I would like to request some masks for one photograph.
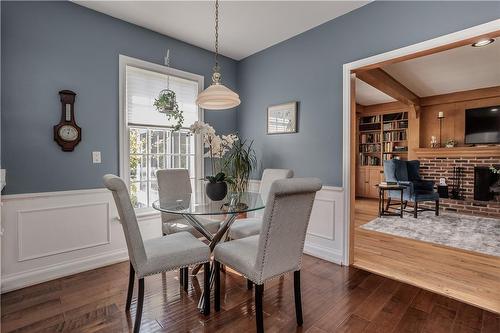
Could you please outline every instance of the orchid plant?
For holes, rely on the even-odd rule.
[[[224,172],[226,168],[225,163],[228,163],[223,158],[227,152],[231,150],[235,142],[239,140],[237,135],[233,134],[225,135],[217,135],[214,128],[208,124],[201,121],[196,121],[190,128],[190,132],[201,136],[203,141],[204,146],[207,150],[205,154],[210,160],[213,176],[208,176],[204,177],[211,183],[226,182],[230,184],[234,183],[232,177],[227,176]]]

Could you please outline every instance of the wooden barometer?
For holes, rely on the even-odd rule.
[[[54,139],[61,147],[63,151],[73,151],[75,147],[81,140],[81,128],[76,123],[74,113],[74,105],[76,93],[69,90],[63,90],[59,92],[62,107],[61,112],[61,118],[59,124],[54,126]]]

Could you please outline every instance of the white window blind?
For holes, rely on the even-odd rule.
[[[185,120],[182,127],[188,127],[198,119],[198,109],[195,103],[198,92],[198,82],[170,75],[164,74],[127,65],[126,68],[126,79],[127,115],[129,124],[151,126],[174,126],[174,121],[168,121],[166,115],[157,111],[153,105],[154,101],[162,89],[169,89],[175,92],[179,109],[183,111]]]

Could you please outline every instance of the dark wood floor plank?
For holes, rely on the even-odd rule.
[[[411,303],[418,293],[419,289],[413,286],[401,284],[389,301],[385,305],[370,323],[365,332],[376,333],[383,333],[392,332],[397,326],[407,311]]]
[[[495,314],[488,311],[483,311],[482,320],[482,324],[481,333],[496,333],[500,332],[500,316],[499,314]]]
[[[454,322],[456,315],[456,310],[451,309],[440,305],[434,305],[432,310],[430,314],[428,315],[425,327],[425,331],[429,332],[438,333],[445,333],[451,332]]]
[[[397,333],[416,333],[423,332],[424,328],[427,318],[428,314],[425,312],[409,306],[408,310],[401,319],[396,327],[392,332]]]
[[[438,332],[442,331],[476,333],[500,333],[498,315],[448,299],[423,290],[354,268],[335,265],[317,258],[305,256],[302,271],[302,295],[304,324],[302,328],[296,327],[294,307],[293,278],[289,275],[266,283],[264,294],[264,316],[266,332],[303,332],[314,333],[337,332]],[[64,332],[101,333],[130,332],[132,328],[137,304],[135,290],[130,313],[124,312],[128,277],[128,263],[120,263],[33,286],[2,295],[2,332]],[[255,331],[255,310],[252,291],[247,291],[245,279],[228,268],[222,275],[222,310],[207,317],[200,314],[196,307],[203,283],[202,274],[190,279],[188,292],[184,292],[179,284],[177,271],[146,277],[144,308],[141,332],[204,332],[239,333]]]

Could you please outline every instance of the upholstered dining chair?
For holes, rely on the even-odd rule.
[[[262,216],[256,216],[247,218],[237,219],[230,228],[230,238],[234,240],[259,234],[262,227]],[[260,184],[259,192],[263,202],[265,203],[269,194],[270,189],[273,182],[279,179],[293,178],[293,171],[288,169],[265,169],[263,172]]]
[[[108,174],[103,177],[104,185],[112,192],[123,229],[129,254],[130,266],[129,281],[126,304],[126,311],[130,311],[135,277],[139,279],[136,315],[134,326],[134,332],[139,332],[141,323],[144,299],[144,278],[147,276],[193,265],[204,263],[204,295],[210,295],[210,250],[208,246],[188,232],[181,232],[153,239],[143,241],[127,187],[122,179],[114,175]],[[205,300],[203,311],[205,315],[209,315],[210,309],[209,296]]]
[[[163,170],[158,170],[156,174],[158,183],[160,199],[168,201],[170,197],[173,201],[185,194],[191,194],[192,192],[191,182],[189,176],[189,171],[186,169],[165,169]],[[175,214],[161,213],[163,235],[173,234],[178,232],[187,231],[197,238],[203,237],[202,235],[189,224],[182,216]],[[206,219],[199,217],[198,220],[212,233],[218,232],[217,231],[221,222]],[[188,288],[188,275],[189,277],[188,267],[179,269],[179,281],[186,292]]]
[[[257,332],[264,332],[263,317],[263,297],[264,283],[270,279],[275,278],[290,272],[294,272],[294,287],[296,318],[298,326],[303,325],[300,283],[300,270],[304,244],[306,233],[316,192],[320,190],[322,186],[320,180],[316,178],[292,178],[275,181],[271,186],[267,200],[263,218],[262,230],[260,234],[228,242],[218,244],[214,250],[215,288],[215,310],[220,311],[220,264],[225,265],[237,271],[255,284],[255,299]]]

